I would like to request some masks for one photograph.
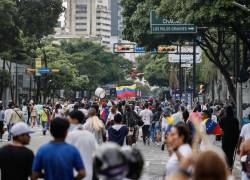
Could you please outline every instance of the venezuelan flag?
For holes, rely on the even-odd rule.
[[[136,85],[131,85],[133,86],[124,86],[116,87],[117,98],[121,98],[134,97],[136,96]]]
[[[205,125],[207,134],[210,135],[222,135],[223,133],[219,124],[214,121],[210,119],[206,119],[208,120],[204,120],[203,122]]]

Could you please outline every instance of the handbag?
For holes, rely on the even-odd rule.
[[[137,118],[137,125],[139,126],[143,126],[144,124],[144,123],[140,117],[138,120]]]

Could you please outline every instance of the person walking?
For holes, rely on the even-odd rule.
[[[183,117],[184,123],[189,130],[190,139],[191,143],[192,143],[195,133],[195,127],[193,123],[193,121],[192,123],[189,119],[189,114],[188,110],[184,110],[183,115]]]
[[[93,174],[93,155],[97,147],[97,142],[93,134],[87,130],[83,130],[82,126],[85,119],[84,115],[79,109],[78,111],[74,110],[69,113],[69,118],[70,126],[68,134],[66,140],[66,142],[72,145],[78,149],[80,153],[82,160],[83,160],[86,171],[86,176],[83,180],[92,180]]]
[[[86,176],[84,165],[81,158],[79,151],[73,146],[65,142],[65,138],[67,137],[67,132],[70,124],[69,124],[68,120],[61,118],[55,118],[51,123],[50,127],[50,131],[54,139],[50,142],[44,145],[39,149],[33,162],[32,171],[33,171],[32,176],[32,180],[36,180],[42,177],[47,180],[70,180],[75,179],[80,180]],[[77,174],[74,178],[74,170],[77,170]]]
[[[43,130],[43,134],[45,137],[48,127],[49,115],[49,111],[44,105],[42,109],[39,113],[40,118],[42,125]]]
[[[111,109],[107,119],[106,126],[108,128],[113,125],[114,125],[114,116],[119,113],[117,110],[116,106],[114,104]]]
[[[4,133],[4,117],[5,113],[3,109],[3,107],[4,106],[0,105],[0,141],[2,141],[2,137]]]
[[[23,113],[19,108],[18,106],[14,106],[16,107],[12,110],[10,118],[8,122],[7,123],[9,130],[11,130],[12,126],[17,123],[20,122],[24,122],[24,118]],[[12,136],[11,135],[13,134],[9,133],[8,136],[8,141],[10,141]]]
[[[153,118],[153,114],[151,110],[149,110],[149,106],[146,102],[145,107],[145,109],[144,110],[140,112],[140,118],[141,116],[143,123],[144,121],[144,124],[142,128],[143,138],[143,142],[145,146],[146,142],[147,140],[149,145],[149,142],[150,144],[149,137],[150,132],[149,129]]]
[[[156,110],[157,111],[153,113],[153,118],[151,128],[151,135],[150,135],[153,142],[157,141],[158,146],[161,140],[160,139],[161,135],[160,134],[160,118],[162,114],[162,109],[159,105]]]
[[[114,125],[112,125],[112,126],[108,128],[108,141],[114,142],[120,145],[121,146],[123,146],[124,142],[125,139],[128,134],[128,127],[126,125],[122,124],[122,115],[120,114],[116,114],[114,117]]]
[[[99,145],[106,141],[106,133],[104,124],[98,117],[96,113],[96,109],[95,108],[91,108],[89,112],[89,118],[85,121],[87,122],[83,125],[83,129],[90,131],[95,137]]]
[[[168,148],[171,148],[173,152],[172,153],[166,165],[166,170],[165,174],[167,178],[168,177],[172,175],[174,173],[178,171],[179,166],[181,159],[187,157],[192,154],[192,150],[189,143],[189,138],[190,140],[188,128],[183,124],[179,124],[174,126],[170,129],[170,132],[168,136],[170,136],[171,140],[171,143]]]
[[[123,124],[126,124],[129,129],[129,132],[126,141],[127,145],[131,145],[136,143],[138,134],[139,134],[138,131],[139,131],[137,121],[142,118],[136,113],[136,112],[132,110],[131,106],[128,104],[126,104],[125,107],[125,111],[123,115]]]
[[[222,135],[222,131],[220,125],[216,123],[216,122],[211,119],[211,115],[209,111],[208,110],[204,110],[203,112],[202,110],[202,120],[201,127],[200,127],[203,134],[200,145],[200,150],[203,151],[207,150],[211,145],[215,144],[216,140],[216,135]]]
[[[26,102],[23,102],[22,110],[24,117],[25,124],[26,122],[28,125],[28,107]]]
[[[52,119],[59,117],[59,118],[63,118],[64,116],[61,104],[57,103],[55,106],[55,108],[52,113]]]
[[[7,128],[8,132],[8,140],[9,142],[11,138],[11,134],[10,132],[11,128],[10,124],[9,124],[13,109],[14,108],[13,103],[10,102],[7,107],[7,109],[5,109],[4,117],[4,121],[6,124],[5,123],[5,128]]]
[[[232,169],[233,165],[234,157],[234,152],[235,152],[239,137],[239,132],[240,134],[239,127],[239,121],[235,117],[232,106],[227,106],[224,111],[225,115],[223,117],[220,122],[220,125],[223,131],[222,140],[222,148],[227,158],[229,167]]]
[[[33,163],[34,156],[33,152],[27,148],[25,146],[29,144],[30,140],[30,135],[28,134],[32,133],[27,124],[23,122],[18,122],[11,128],[11,132],[13,137],[13,141],[12,144],[10,144],[3,146],[0,150],[0,160],[1,180],[28,180],[29,177],[31,177],[32,161]]]
[[[31,111],[30,116],[30,123],[32,129],[35,125],[36,124],[37,112],[36,106],[32,103],[31,102],[30,109],[30,113]]]

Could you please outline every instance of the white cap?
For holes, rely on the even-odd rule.
[[[34,132],[31,130],[30,129],[26,123],[22,122],[19,122],[15,124],[11,129],[11,133],[13,137],[25,134],[29,134]]]

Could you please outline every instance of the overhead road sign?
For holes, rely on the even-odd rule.
[[[180,61],[180,54],[181,54],[181,62],[183,63],[187,63],[192,64],[193,62],[193,46],[181,46],[181,53],[169,54],[168,57],[169,62],[172,63],[179,63]],[[197,46],[196,49],[196,63],[201,63],[202,59],[202,52],[201,48]],[[178,50],[180,47],[179,45]]]
[[[51,70],[45,67],[42,67],[38,69],[38,72],[41,74],[48,74],[50,71]]]
[[[152,10],[150,13],[150,20],[151,32],[154,34],[196,34],[197,32],[197,27],[193,24],[183,24],[179,22],[175,22],[166,18],[162,17],[160,17],[157,15],[155,10]]]

